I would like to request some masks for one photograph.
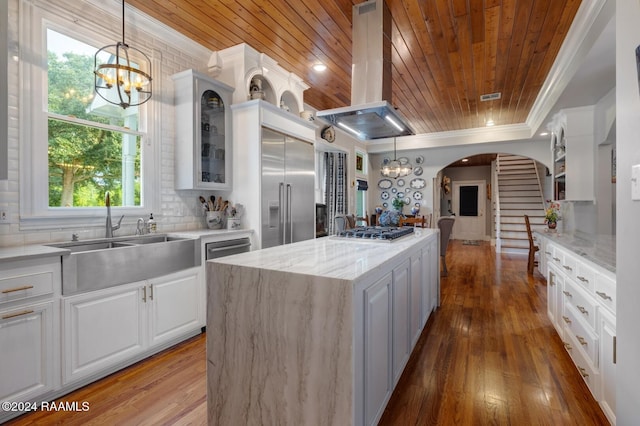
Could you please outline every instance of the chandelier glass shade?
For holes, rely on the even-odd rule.
[[[149,100],[152,94],[151,61],[142,51],[131,47],[125,43],[125,6],[123,0],[122,7],[122,41],[116,44],[103,47],[94,55],[94,84],[96,93],[103,99],[112,104],[117,105],[125,109],[131,106],[141,105]],[[108,54],[110,59],[104,64],[98,57],[104,57],[104,53]],[[131,61],[134,57],[136,62]]]
[[[394,138],[394,159],[391,161],[383,164],[381,168],[381,172],[382,176],[390,178],[395,178],[407,176],[412,173],[412,167],[410,163],[406,162],[402,162],[397,159],[396,150],[396,138]]]

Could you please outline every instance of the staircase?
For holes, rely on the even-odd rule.
[[[496,216],[496,222],[497,250],[504,252],[517,252],[524,253],[528,252],[528,240],[524,218],[525,214],[529,216],[532,230],[544,229],[544,200],[535,161],[529,158],[505,154],[497,155],[496,170],[498,185],[498,202]]]

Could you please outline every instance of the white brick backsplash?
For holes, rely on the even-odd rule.
[[[127,42],[133,46],[149,52],[153,50],[160,54],[161,70],[154,69],[154,75],[155,87],[154,99],[157,103],[158,118],[160,122],[158,138],[151,143],[160,143],[160,163],[151,179],[160,181],[159,193],[161,212],[153,212],[158,224],[158,232],[169,232],[205,228],[204,215],[197,199],[198,191],[174,191],[174,131],[173,82],[169,76],[190,67],[206,74],[209,56],[204,48],[194,42],[185,42],[184,36],[165,27],[159,34],[154,33],[154,27],[127,32]],[[9,168],[9,180],[0,182],[0,205],[7,210],[9,220],[0,224],[0,246],[10,246],[70,240],[73,233],[78,233],[81,239],[100,238],[104,236],[104,225],[77,229],[62,228],[21,231],[19,222],[20,212],[20,146],[29,142],[20,140],[19,128],[20,124],[19,100],[20,96],[19,63],[10,60],[8,66],[9,91],[8,95],[9,109],[9,148],[8,152]],[[69,16],[79,15],[97,29],[104,25],[109,26],[109,22],[91,22],[92,11],[96,10],[95,16],[105,16],[91,2],[72,0],[56,0],[55,7],[69,12]],[[18,15],[18,0],[9,0],[10,41],[17,41]],[[126,217],[122,227],[115,235],[126,235],[135,233],[135,218]],[[172,34],[173,40],[161,39],[166,34]],[[34,7],[47,2],[33,0]],[[29,51],[29,46],[21,46],[24,52]]]

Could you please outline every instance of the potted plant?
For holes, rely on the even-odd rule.
[[[399,212],[398,213],[402,214],[402,210],[404,206],[404,202],[401,198],[397,197],[392,200],[392,205],[395,210]]]
[[[559,203],[552,202],[548,199],[549,205],[545,212],[545,222],[549,229],[555,229],[557,226],[557,221],[561,219],[559,212],[560,207]]]

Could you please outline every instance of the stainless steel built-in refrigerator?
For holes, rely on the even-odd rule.
[[[263,127],[262,132],[262,184],[262,248],[271,247],[314,238],[315,232],[315,210],[314,187],[315,179],[314,148],[312,144]]]

